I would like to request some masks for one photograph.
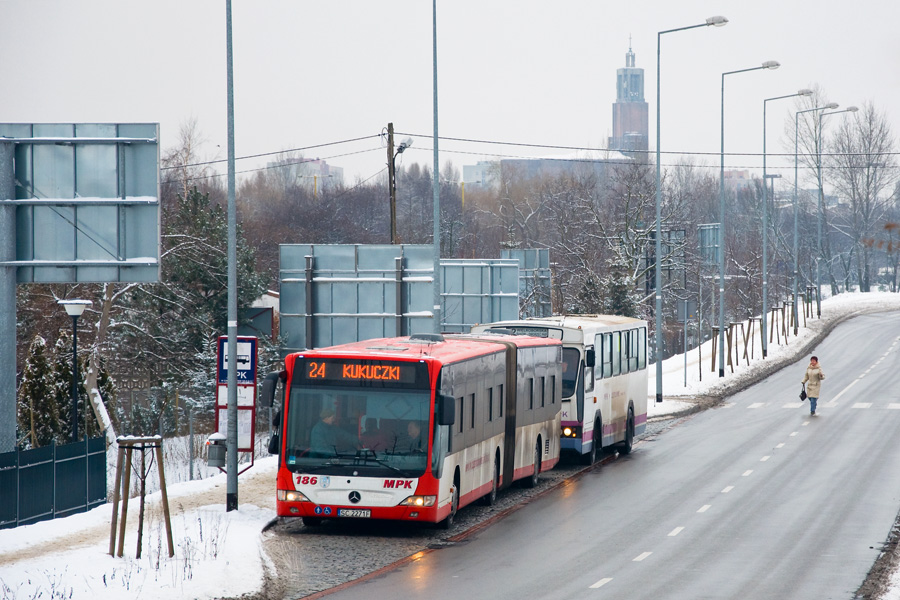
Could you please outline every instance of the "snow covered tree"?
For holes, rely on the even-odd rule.
[[[54,387],[53,375],[47,353],[46,340],[37,334],[30,345],[18,393],[17,415],[20,446],[26,448],[35,448],[49,445],[61,433],[60,414]]]
[[[55,346],[51,360],[53,368],[52,375],[53,390],[52,395],[56,404],[60,422],[56,438],[58,444],[70,443],[72,436],[72,338],[67,330],[62,330]],[[78,359],[78,371],[77,394],[78,440],[83,439],[86,435],[90,437],[96,436],[99,430],[92,411],[87,403],[87,391],[85,385],[86,362],[81,355]]]
[[[164,222],[160,283],[135,286],[125,294],[124,312],[111,327],[111,336],[119,350],[121,359],[155,366],[160,378],[159,384],[166,383],[180,389],[184,386],[196,387],[195,395],[211,402],[213,391],[212,379],[215,368],[214,354],[217,337],[227,333],[227,216],[222,207],[210,201],[209,196],[193,188],[186,197],[178,196],[174,206],[168,207]],[[256,271],[254,252],[245,241],[238,226],[237,263],[238,309],[249,307],[265,290],[267,275]],[[162,398],[174,399],[174,394],[163,393]],[[203,386],[190,385],[203,381]]]

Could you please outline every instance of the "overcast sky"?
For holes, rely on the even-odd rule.
[[[729,25],[666,34],[662,39],[662,151],[711,154],[696,159],[719,167],[721,74],[777,60],[782,68],[731,75],[725,79],[725,152],[755,155],[727,157],[726,168],[761,167],[763,99],[817,85],[843,107],[870,101],[886,114],[900,136],[900,4],[897,0],[712,2],[700,0],[615,2],[594,0],[438,0],[439,134],[446,137],[583,148],[605,148],[611,132],[616,70],[624,65],[629,42],[645,75],[645,97],[649,104],[651,150],[655,148],[657,31],[695,25],[716,14],[729,18]],[[427,0],[233,0],[233,24],[237,157],[255,155],[379,135],[390,121],[402,134],[421,134],[403,160],[432,164],[432,3]],[[0,78],[4,89],[0,122],[160,122],[162,149],[177,143],[179,128],[194,117],[206,140],[204,158],[226,158],[225,3],[221,0],[0,0]],[[384,168],[387,155],[379,138],[306,150],[303,155],[344,167],[346,179],[367,178]],[[456,167],[497,156],[571,155],[573,150],[500,146],[449,140],[440,142],[441,165],[450,159]],[[784,120],[793,117],[792,99],[768,103],[768,152],[784,152]],[[238,160],[238,171],[260,167],[264,159]]]

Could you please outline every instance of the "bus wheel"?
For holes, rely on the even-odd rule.
[[[625,438],[619,450],[620,454],[625,455],[630,454],[633,448],[634,438],[634,418],[633,409],[629,407],[626,425]]]
[[[500,474],[499,467],[499,460],[495,456],[493,475],[491,491],[483,497],[483,504],[490,507],[496,503],[499,485],[499,478]]]
[[[453,486],[451,504],[451,510],[448,516],[444,520],[439,523],[440,529],[448,530],[452,527],[459,504],[459,479],[455,477]]]
[[[540,441],[539,439],[535,447],[534,466],[533,474],[525,481],[525,486],[532,489],[538,485],[541,462],[541,448]]]
[[[595,463],[599,454],[599,446],[601,438],[597,435],[602,431],[600,427],[600,422],[599,420],[594,423],[593,431],[594,435],[590,451],[586,454],[582,454],[582,464],[591,465]]]
[[[302,517],[302,521],[305,527],[316,527],[321,525],[323,519],[319,517]]]

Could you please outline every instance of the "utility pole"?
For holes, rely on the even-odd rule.
[[[393,123],[388,123],[388,141],[387,148],[390,202],[390,244],[396,244],[396,196],[395,173],[395,160],[393,136],[394,134]]]

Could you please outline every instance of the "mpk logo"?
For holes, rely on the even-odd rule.
[[[413,481],[412,480],[390,479],[386,479],[384,483],[383,487],[387,489],[412,489],[412,485]]]

